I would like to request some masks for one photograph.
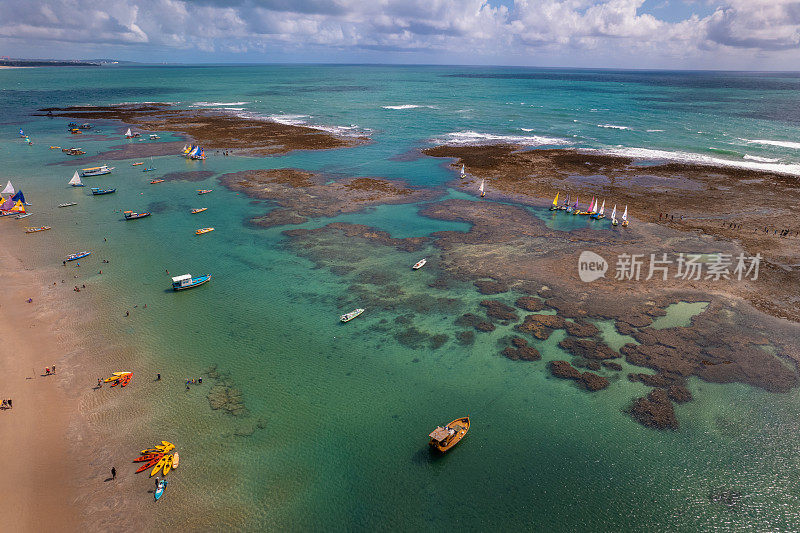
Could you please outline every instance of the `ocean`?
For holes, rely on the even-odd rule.
[[[620,378],[604,391],[590,394],[549,375],[545,361],[563,358],[560,331],[535,346],[544,354],[541,363],[514,362],[498,355],[511,328],[478,334],[473,345],[456,343],[453,318],[476,310],[483,297],[465,282],[435,290],[437,250],[407,253],[386,247],[344,246],[320,260],[315,251],[295,248],[280,228],[258,229],[246,221],[272,208],[220,187],[217,176],[241,170],[293,167],[337,177],[368,176],[402,179],[417,186],[440,187],[457,175],[439,159],[419,156],[417,150],[442,142],[466,144],[508,140],[532,147],[581,148],[616,154],[738,166],[800,175],[800,77],[794,74],[616,71],[470,67],[286,65],[282,66],[150,66],[0,70],[0,179],[23,189],[34,215],[24,221],[0,220],[0,231],[20,231],[23,225],[51,224],[53,231],[29,237],[32,263],[52,266],[72,251],[91,250],[93,255],[80,262],[81,279],[108,310],[100,325],[119,353],[134,353],[136,377],[127,390],[129,412],[145,412],[123,428],[145,448],[163,439],[177,443],[182,461],[154,515],[162,527],[291,531],[464,529],[469,530],[624,530],[793,529],[800,519],[796,485],[800,463],[794,451],[800,412],[797,392],[774,394],[740,384],[717,385],[690,379],[694,401],[676,407],[680,430],[666,433],[642,427],[623,411],[649,388]],[[369,135],[371,143],[353,148],[260,158],[214,156],[197,163],[174,156],[152,158],[156,173],[117,160],[112,175],[85,179],[85,190],[66,186],[77,166],[56,165],[68,157],[48,146],[79,146],[92,155],[128,141],[107,123],[96,123],[94,132],[77,140],[66,132],[66,119],[30,116],[37,108],[147,101],[234,112],[351,135]],[[305,223],[306,229],[342,221],[371,225],[396,237],[424,236],[440,230],[468,231],[469,225],[421,217],[420,204],[386,206]],[[390,279],[405,295],[394,311],[371,311],[343,326],[338,316],[360,305],[353,295],[364,289],[384,291],[388,284],[373,279]],[[440,458],[429,455],[426,436],[436,426],[466,414],[472,418],[471,432],[455,450]],[[170,275],[213,273],[206,286],[178,294],[170,290]],[[163,173],[204,169],[215,174],[202,182],[147,183]],[[670,313],[671,324],[685,323],[699,308],[685,305]],[[601,322],[604,338],[615,349],[630,340]],[[122,209],[153,211],[150,218],[123,223]],[[118,187],[115,195],[88,197],[88,186]],[[99,375],[121,370],[112,359],[97,362]],[[421,334],[417,340],[399,334],[410,320]],[[407,268],[425,255],[430,264],[416,273]],[[142,479],[142,506],[149,504],[149,481]],[[96,423],[115,424],[113,413],[102,413]],[[31,136],[32,147],[20,141],[19,127]],[[496,298],[512,305],[518,294],[507,293]],[[199,237],[193,231],[205,225],[217,230]],[[185,380],[201,377],[204,384],[185,387]],[[192,207],[210,207],[206,213],[189,215]],[[438,348],[425,339],[447,336]],[[199,188],[215,189],[211,195],[196,196]],[[622,375],[642,369],[624,364]],[[161,142],[181,139],[161,132]],[[66,200],[79,205],[57,209]]]

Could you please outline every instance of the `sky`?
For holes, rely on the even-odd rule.
[[[0,56],[66,59],[108,58],[153,63],[393,63],[668,69],[800,70],[800,0],[106,0],[0,0]]]

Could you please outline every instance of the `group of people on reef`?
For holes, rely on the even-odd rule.
[[[771,228],[768,226],[764,226],[762,233],[769,235],[769,234],[776,235],[782,237],[790,237],[794,232],[794,236],[800,236],[800,231],[794,230],[787,228],[783,229]],[[742,229],[742,224],[735,223],[731,222],[722,222],[722,228],[733,229],[738,230]],[[754,228],[754,233],[758,231],[758,229]]]
[[[660,213],[659,214],[659,219],[662,220],[668,220],[672,221],[676,219],[675,218],[674,214]],[[684,216],[683,215],[679,215],[679,220],[683,220]]]
[[[3,399],[0,408],[1,409],[5,410],[6,409],[11,409],[13,408],[12,403],[12,399],[8,398],[10,399]]]
[[[202,384],[202,378],[195,379],[191,379],[187,378],[186,383],[186,389],[189,390],[190,388],[190,384]]]
[[[53,367],[46,367],[45,370],[45,375],[49,375],[57,373],[56,372],[56,367],[54,363],[52,366]]]

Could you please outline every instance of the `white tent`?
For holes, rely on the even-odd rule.
[[[0,194],[14,194],[15,190],[10,180],[9,180],[6,186]]]

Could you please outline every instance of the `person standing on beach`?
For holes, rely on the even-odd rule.
[[[98,378],[97,382],[97,386],[98,388],[102,388],[102,383],[101,378]]]
[[[56,372],[56,366],[54,365],[52,365],[52,373],[55,374]]]
[[[112,467],[111,472],[112,476],[112,480],[115,480],[116,478],[116,471],[115,467]]]

